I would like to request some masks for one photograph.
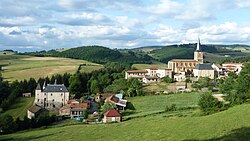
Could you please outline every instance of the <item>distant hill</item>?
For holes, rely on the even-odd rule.
[[[117,62],[125,64],[150,64],[155,60],[160,62],[165,63],[170,60],[176,58],[180,58],[180,59],[184,58],[189,59],[193,58],[193,53],[196,48],[196,43],[191,44],[172,45],[164,46],[147,46],[130,49],[111,49],[106,47],[100,46],[85,46],[67,49],[59,50],[54,50],[35,52],[27,53],[23,53],[26,54],[36,56],[45,56],[64,57],[69,58],[80,59],[90,61],[95,63],[104,64],[108,62]],[[205,57],[205,61],[215,61],[217,62],[226,59],[225,56],[229,56],[233,58],[248,56],[250,53],[250,46],[246,45],[214,45],[210,44],[204,45],[202,43],[201,47],[204,52],[209,53],[210,56]],[[213,55],[212,54],[216,55],[216,58],[213,59]]]
[[[49,56],[64,57],[69,58],[86,60],[97,63],[104,64],[108,62],[119,62],[125,64],[144,63],[151,63],[152,58],[146,54],[135,53],[132,51],[120,51],[116,49],[111,49],[106,47],[98,46],[84,46],[82,47],[78,47],[69,49],[62,51],[53,50],[27,53],[26,54],[37,56]]]
[[[173,45],[165,46],[160,49],[152,50],[154,51],[149,52],[149,55],[158,60],[162,62],[166,62],[172,59],[176,58],[180,58],[180,59],[184,58],[189,59],[193,58],[193,52],[194,52],[196,48],[196,44],[184,44],[180,45]],[[205,45],[201,45],[202,50],[205,52],[214,53],[218,53],[219,51],[213,46]]]

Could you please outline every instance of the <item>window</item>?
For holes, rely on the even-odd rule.
[[[51,97],[53,95],[51,92]]]
[[[63,102],[63,99],[62,100]]]
[[[51,101],[54,102],[54,99]]]
[[[39,102],[39,99],[37,99],[37,102]]]
[[[114,116],[113,118],[112,116],[112,121],[116,121]]]
[[[63,93],[61,93],[61,96],[63,96]]]

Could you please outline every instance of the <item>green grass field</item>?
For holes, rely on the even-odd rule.
[[[12,116],[15,120],[18,116],[21,119],[23,119],[24,116],[26,116],[27,110],[29,108],[33,105],[34,99],[34,97],[19,97],[15,102],[15,104],[11,105],[9,109],[3,113],[1,114],[5,115],[3,114],[8,114]]]
[[[147,69],[151,67],[158,66],[161,68],[167,68],[167,64],[165,63],[163,63],[155,61],[151,64],[134,64],[133,63],[132,68],[141,69]]]
[[[125,118],[141,116],[146,116],[144,115],[152,114],[165,111],[164,110],[167,105],[169,106],[173,104],[176,104],[176,107],[179,108],[190,107],[194,108],[198,108],[199,93],[182,93],[180,94],[162,95],[158,95],[146,96],[138,97],[128,98],[128,101],[132,103],[135,110],[132,115],[125,116]]]
[[[54,140],[69,140],[90,141],[117,140],[124,140],[122,141],[131,140],[136,141],[143,140],[147,141],[158,140],[168,140],[172,141],[179,140],[250,140],[250,124],[249,120],[250,110],[250,104],[245,104],[243,105],[236,106],[225,111],[207,116],[189,117],[166,117],[160,114],[129,120],[124,122],[111,124],[91,125],[74,125],[43,128],[28,131],[24,131],[12,134],[0,136],[0,140],[8,141],[9,140],[37,140],[41,141]]]
[[[30,79],[28,78],[32,77],[36,79],[40,77],[52,76],[54,74],[62,74],[66,72],[70,73],[74,73],[78,68],[79,64],[87,64],[86,66],[82,67],[82,72],[88,72],[102,68],[104,66],[97,64],[93,63],[83,60],[70,59],[66,58],[46,57],[34,57],[18,55],[9,54],[5,55],[4,54],[0,55],[0,65],[4,67],[1,68],[3,69],[2,74],[5,79],[10,81],[17,80]]]

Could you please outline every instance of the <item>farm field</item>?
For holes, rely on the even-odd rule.
[[[83,67],[82,66],[80,71],[83,72],[88,72],[102,68],[102,65],[97,64],[93,63],[83,60],[70,59],[66,58],[48,57],[36,57],[17,55],[9,54],[3,55],[4,54],[0,55],[0,64],[2,67],[2,74],[4,78],[5,79],[10,81],[17,80],[30,79],[28,78],[32,77],[36,79],[40,77],[52,76],[54,74],[62,74],[67,72],[70,73],[74,73],[78,68],[80,64],[85,64],[87,65]]]
[[[33,105],[34,99],[34,97],[20,97],[16,100],[15,104],[11,105],[9,109],[3,113],[0,114],[7,114],[11,115],[15,120],[18,116],[21,119],[25,118],[23,117],[26,116],[27,110],[29,108]]]
[[[135,141],[140,140],[169,140],[173,141],[178,140],[250,140],[250,125],[249,118],[250,110],[249,112],[250,104],[244,104],[242,105],[236,106],[228,110],[207,116],[185,117],[167,117],[161,114],[149,116],[133,119],[119,123],[110,124],[92,125],[85,125],[81,124],[58,127],[50,127],[20,132],[12,134],[0,136],[0,140],[8,141],[9,140],[37,140],[41,141],[54,140],[82,140],[86,141],[99,140],[131,140]]]

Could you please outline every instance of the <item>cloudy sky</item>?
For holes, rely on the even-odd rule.
[[[58,48],[65,48],[89,45],[100,45],[115,48],[131,48],[143,46],[192,43],[196,41],[199,34],[202,43],[217,44],[250,44],[250,0],[0,0],[0,50],[7,49],[12,49],[20,51],[48,50]]]

